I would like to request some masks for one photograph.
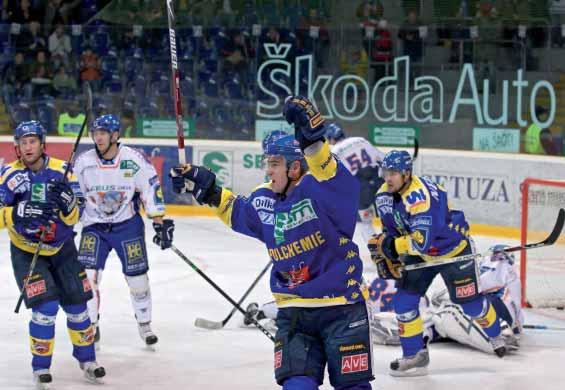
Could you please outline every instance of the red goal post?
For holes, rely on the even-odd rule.
[[[561,235],[554,245],[544,248],[529,250],[522,250],[520,254],[520,275],[522,286],[522,307],[565,307],[565,236]],[[543,239],[552,228],[559,208],[565,208],[565,180],[554,180],[531,178],[526,178],[523,182],[521,188],[522,199],[521,204],[521,245]]]

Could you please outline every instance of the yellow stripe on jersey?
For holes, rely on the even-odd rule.
[[[54,346],[54,339],[40,339],[29,336],[30,344],[30,349],[32,354],[38,356],[50,356],[53,354]]]
[[[497,317],[496,312],[492,304],[489,303],[489,308],[486,315],[475,319],[478,324],[483,328],[485,328],[485,329],[490,327],[497,321]]]
[[[94,328],[91,324],[89,327],[83,330],[75,330],[68,328],[68,331],[72,344],[76,346],[87,346],[91,345],[94,341],[94,335],[95,333]]]
[[[419,315],[418,317],[411,321],[407,322],[403,322],[399,321],[398,323],[399,331],[399,337],[412,337],[422,333],[424,329],[422,319]]]
[[[273,296],[278,307],[319,307],[339,305],[343,305],[348,304],[348,300],[344,296],[329,298],[303,298],[297,295],[291,294],[277,293],[273,293]]]
[[[0,209],[0,228],[9,228],[13,226],[14,225],[12,215],[13,211],[13,207],[9,206],[7,206]]]
[[[231,218],[233,210],[233,205],[236,198],[234,194],[230,191],[224,188],[222,188],[220,204],[217,208],[216,211],[217,216],[229,227],[231,228],[232,225]]]
[[[312,175],[319,181],[323,181],[328,180],[334,177],[336,173],[337,169],[337,162],[331,153],[329,145],[326,140],[318,151],[311,155],[306,155],[306,160],[308,164],[309,169]]]

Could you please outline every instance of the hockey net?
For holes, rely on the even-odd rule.
[[[522,306],[537,307],[554,307],[563,308],[565,304],[565,235],[561,235],[554,245],[520,252],[520,269],[522,288]],[[555,223],[559,208],[565,208],[565,181],[536,179],[532,178],[527,178],[522,185],[521,236],[521,245],[528,243],[541,241],[550,233]]]

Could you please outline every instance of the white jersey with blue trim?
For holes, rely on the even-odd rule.
[[[337,156],[347,169],[354,175],[361,169],[369,166],[372,167],[378,167],[385,154],[373,146],[365,139],[361,137],[349,137],[340,141],[331,147],[332,153]]]
[[[140,150],[126,146],[119,145],[118,153],[113,160],[107,161],[100,159],[95,149],[84,152],[77,158],[73,170],[77,177],[85,198],[85,207],[81,221],[85,227],[97,223],[118,223],[130,219],[139,211],[140,200],[148,217],[157,217],[165,215],[165,206],[159,179],[156,170],[145,154]]]

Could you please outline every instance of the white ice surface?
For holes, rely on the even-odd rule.
[[[153,328],[160,338],[156,352],[145,350],[138,335],[128,292],[116,257],[113,253],[108,261],[102,284],[101,320],[102,342],[97,360],[107,369],[105,384],[99,389],[188,389],[218,390],[229,389],[277,389],[273,376],[272,343],[260,331],[240,328],[241,316],[236,314],[223,330],[211,331],[192,326],[197,316],[220,322],[231,310],[230,304],[187,265],[171,251],[162,251],[149,241],[153,230],[148,226],[148,247],[151,267],[150,276],[153,298]],[[400,355],[399,347],[374,346],[374,369],[376,380],[372,382],[374,389],[455,389],[459,390],[496,389],[520,390],[527,389],[565,389],[565,331],[525,331],[520,352],[501,359],[451,343],[431,345],[430,375],[422,378],[398,379],[387,375],[388,362]],[[213,280],[237,301],[268,260],[266,251],[258,241],[231,232],[215,218],[176,218],[175,244]],[[29,312],[24,309],[18,314],[13,313],[18,293],[11,269],[8,237],[5,231],[0,234],[0,249],[3,254],[0,265],[0,390],[32,389],[28,329]],[[52,371],[54,378],[52,390],[93,390],[96,386],[85,382],[71,353],[71,345],[67,335],[64,312],[58,315],[55,350]],[[527,323],[565,327],[565,315],[563,311],[550,310],[543,312],[527,311]],[[264,302],[271,299],[266,276],[246,301]],[[484,250],[493,243],[504,241],[477,237],[478,250]],[[327,379],[321,389],[331,389]]]

